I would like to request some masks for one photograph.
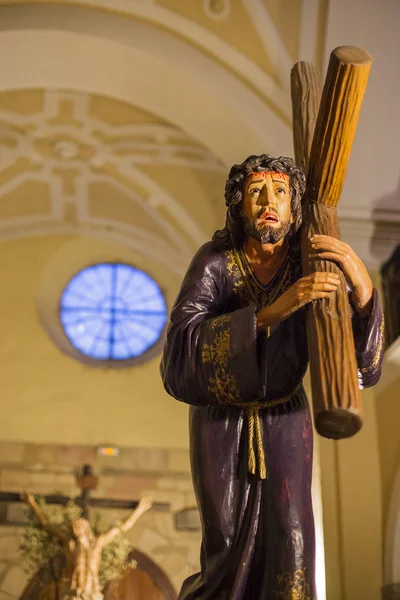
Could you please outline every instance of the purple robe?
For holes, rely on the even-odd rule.
[[[169,394],[190,405],[190,444],[192,477],[202,523],[201,570],[183,583],[178,600],[312,600],[316,599],[314,577],[315,541],[311,494],[313,435],[309,406],[302,382],[308,363],[307,344],[304,307],[266,332],[257,332],[255,314],[262,307],[272,303],[301,276],[299,243],[295,240],[279,269],[267,286],[258,281],[242,249],[218,250],[210,241],[200,249],[190,265],[172,312],[161,367],[164,384]],[[353,328],[356,346],[360,383],[364,387],[372,385],[379,379],[383,350],[383,318],[375,289],[371,314],[365,320],[353,315]]]

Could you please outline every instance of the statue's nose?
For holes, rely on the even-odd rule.
[[[272,203],[273,201],[273,195],[268,185],[264,185],[261,190],[260,195],[260,200],[263,206],[264,205],[268,205]]]

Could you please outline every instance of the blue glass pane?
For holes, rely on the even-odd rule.
[[[160,337],[167,320],[167,311],[164,298],[156,282],[147,274],[128,265],[103,263],[85,268],[72,279],[65,288],[61,301],[60,319],[66,334],[74,347],[86,355],[99,360],[124,360],[139,356],[155,344]]]
[[[99,360],[106,360],[109,358],[110,352],[110,345],[109,340],[105,341],[99,340],[97,340],[95,345],[92,349],[91,352],[91,356]]]

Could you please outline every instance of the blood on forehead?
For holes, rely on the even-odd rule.
[[[250,179],[259,176],[266,178],[282,179],[284,181],[289,181],[289,177],[287,174],[279,172],[269,171],[260,171],[256,172],[253,172],[249,174],[248,179]]]

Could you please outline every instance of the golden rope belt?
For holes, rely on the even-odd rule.
[[[248,469],[250,473],[255,475],[257,470],[257,463],[258,461],[258,472],[260,479],[266,479],[267,473],[263,444],[259,414],[259,409],[270,408],[288,402],[298,393],[302,386],[302,381],[301,381],[290,394],[275,400],[257,401],[243,404],[235,403],[235,406],[246,409],[248,418]],[[267,338],[270,338],[270,327],[267,327]],[[257,461],[254,446],[257,452]]]
[[[251,403],[241,406],[246,407],[248,419],[248,469],[251,474],[256,474],[258,461],[258,472],[260,479],[266,479],[267,474],[261,429],[259,413],[259,409],[270,408],[288,402],[298,393],[302,386],[302,380],[289,395],[275,400]],[[257,452],[257,462],[256,460],[255,447]]]
[[[258,409],[248,409],[248,469],[251,474],[256,474],[256,458],[254,448],[254,433],[256,442],[258,461],[260,479],[266,479],[266,466],[260,424]]]

